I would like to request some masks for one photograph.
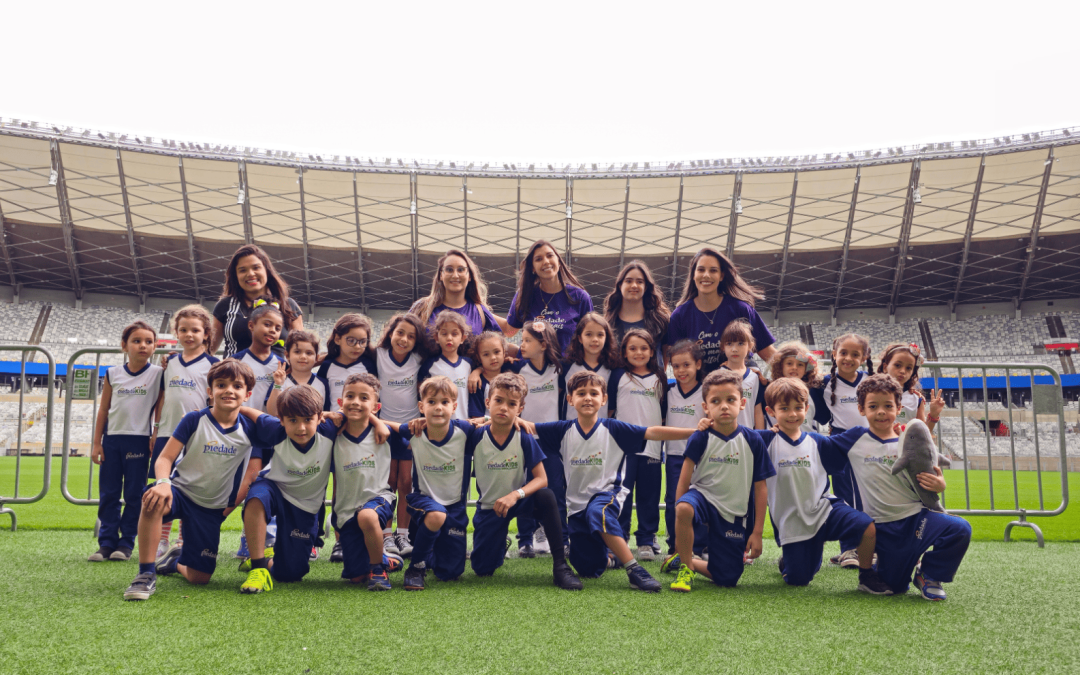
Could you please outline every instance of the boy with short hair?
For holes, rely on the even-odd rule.
[[[567,401],[578,413],[577,420],[548,422],[535,425],[536,435],[545,454],[560,456],[564,467],[570,539],[570,562],[581,577],[598,578],[608,567],[608,548],[613,552],[617,561],[626,569],[631,588],[648,592],[660,592],[660,585],[634,558],[618,520],[621,509],[631,507],[623,504],[628,491],[622,485],[626,455],[643,453],[649,440],[682,440],[690,437],[694,430],[660,426],[644,427],[608,418],[598,418],[599,411],[606,409],[608,384],[601,376],[584,369],[574,374],[567,383]]]
[[[906,594],[914,572],[914,584],[924,598],[933,601],[944,601],[947,596],[941,584],[952,581],[970,543],[971,525],[957,516],[931,511],[924,506],[906,473],[892,474],[890,469],[898,457],[898,438],[894,426],[903,393],[899,384],[887,374],[878,374],[864,379],[857,389],[859,413],[867,419],[870,428],[854,427],[839,435],[819,440],[819,451],[824,459],[830,452],[850,466],[863,502],[863,510],[874,520],[876,531],[877,573],[894,594]],[[923,489],[938,493],[945,491],[946,483],[939,467],[932,473],[920,473],[916,478]]]
[[[734,587],[743,573],[745,558],[756,559],[761,553],[767,493],[766,480],[776,473],[762,441],[752,430],[738,424],[739,415],[746,405],[741,374],[722,369],[711,372],[702,383],[703,404],[709,424],[704,431],[695,432],[687,444],[676,499],[676,549],[681,563],[676,581],[671,584],[672,591],[689,592],[696,574],[701,572],[719,586]],[[694,524],[707,524],[709,560],[705,561],[693,558]],[[753,496],[753,529],[747,518]],[[668,559],[664,568],[672,568],[674,560]]]
[[[782,554],[779,568],[786,583],[797,586],[807,586],[820,569],[825,541],[848,539],[860,541],[858,547],[859,581],[858,590],[877,595],[892,594],[872,566],[876,537],[873,519],[833,496],[828,490],[828,474],[843,471],[843,463],[836,461],[836,453],[819,454],[819,444],[828,437],[802,431],[808,407],[809,390],[801,380],[791,377],[776,379],[765,390],[766,413],[777,422],[778,431],[758,431],[777,473],[766,480],[769,509]]]
[[[563,541],[561,520],[554,492],[547,487],[548,479],[543,462],[545,457],[534,437],[516,430],[515,423],[524,405],[529,386],[520,374],[504,373],[495,377],[488,387],[485,403],[491,421],[490,426],[475,428],[470,435],[478,497],[474,518],[474,547],[471,557],[471,566],[478,576],[490,576],[503,564],[506,550],[509,521],[530,507],[552,541]],[[567,590],[582,590],[581,582],[566,563],[565,554],[561,546],[552,546],[554,585]]]
[[[147,600],[156,590],[156,575],[178,573],[192,584],[206,584],[214,572],[220,539],[220,527],[230,512],[246,498],[249,487],[262,466],[261,451],[254,447],[258,438],[254,424],[238,412],[250,396],[256,380],[251,368],[237,360],[223,360],[213,365],[207,374],[208,395],[212,402],[211,407],[184,415],[157,459],[155,471],[159,478],[145,490],[139,524],[139,573],[124,593],[125,600]],[[154,558],[163,520],[182,520],[184,546],[176,545],[170,548],[155,567]],[[173,466],[182,451],[184,456]]]

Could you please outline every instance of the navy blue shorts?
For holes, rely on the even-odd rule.
[[[827,519],[814,536],[805,540],[787,544],[782,546],[784,566],[783,575],[785,582],[790,585],[801,586],[809,584],[821,567],[825,542],[845,539],[860,541],[866,530],[873,522],[870,516],[849,506],[840,500],[834,500],[832,504],[832,509]]]
[[[581,577],[599,578],[607,568],[607,558],[608,550],[602,535],[607,534],[626,538],[618,520],[624,495],[608,492],[602,492],[592,496],[584,510],[569,516],[568,521],[568,528],[570,540],[570,549],[569,562]]]
[[[331,516],[333,527],[338,531],[344,559],[344,566],[341,577],[345,579],[354,579],[368,575],[372,566],[366,545],[364,534],[360,527],[355,514],[344,523],[338,523],[337,513],[333,512]],[[378,517],[380,531],[384,528],[393,516],[393,503],[381,497],[375,497],[363,505],[357,512],[366,509],[374,510]]]
[[[466,532],[468,524],[466,501],[462,500],[450,506],[443,506],[430,497],[415,492],[407,495],[406,500],[410,517],[418,524],[418,528],[424,528],[422,521],[428,512],[441,512],[446,514],[445,522],[437,534],[431,554],[425,562],[428,568],[433,570],[437,578],[444,581],[456,580],[464,572],[466,559]],[[422,535],[418,530],[414,543],[413,564],[418,563],[415,546]]]
[[[711,503],[697,490],[691,487],[676,503],[687,503],[693,507],[695,530],[699,524],[707,527],[708,570],[714,583],[721,586],[734,587],[742,575],[744,567],[743,556],[747,545],[746,518],[736,518],[734,522],[727,521]]]
[[[969,522],[959,517],[932,511],[922,507],[921,512],[904,519],[892,522],[876,524],[876,551],[878,555],[878,572],[882,580],[898,594],[906,592],[915,566],[921,562],[922,572],[929,578],[942,582],[952,582],[969,545],[972,531]]]
[[[310,555],[318,529],[318,514],[304,511],[287,500],[275,482],[264,477],[258,477],[249,488],[245,504],[257,499],[263,504],[267,524],[272,517],[277,519],[278,533],[274,546],[273,564],[270,570],[274,579],[283,582],[299,581],[308,573]]]
[[[391,453],[391,459],[401,461],[413,461],[413,456],[411,446],[408,441],[403,441],[397,434],[393,434],[389,442]]]
[[[531,506],[526,499],[515,504],[508,512],[506,517],[499,517],[494,509],[486,509],[476,508],[473,519],[474,534],[473,539],[473,549],[470,559],[472,570],[479,576],[490,576],[504,563],[509,523],[515,518],[522,506]]]
[[[177,519],[182,520],[180,535],[184,542],[178,563],[203,573],[214,574],[220,539],[220,528],[225,519],[223,509],[211,509],[198,505],[188,497],[177,487],[172,485],[172,511],[163,517],[164,523]],[[152,487],[148,485],[145,489]]]

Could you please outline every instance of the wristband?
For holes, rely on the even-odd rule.
[[[927,416],[927,420],[936,423],[940,421],[940,417],[936,417],[928,415]]]
[[[274,384],[273,386],[273,390],[278,391],[282,390],[283,389],[283,385]]]
[[[171,480],[168,478],[160,478],[155,481],[154,480],[153,486],[158,486],[156,485],[164,484],[171,485]]]
[[[524,490],[519,488],[516,492],[518,493],[519,499],[524,499],[526,496]]]

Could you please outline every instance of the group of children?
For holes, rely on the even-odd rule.
[[[108,370],[95,436],[94,461],[101,464],[100,548],[90,560],[127,560],[139,535],[139,572],[124,598],[145,600],[155,591],[157,575],[179,573],[192,583],[206,583],[215,569],[221,522],[238,506],[244,510],[243,592],[256,593],[304,577],[325,536],[323,506],[330,475],[334,476],[331,520],[335,546],[330,560],[343,563],[342,577],[373,590],[390,589],[388,574],[405,568],[404,589],[422,590],[429,569],[443,582],[460,577],[468,559],[476,575],[493,575],[510,550],[509,520],[517,518],[519,557],[550,551],[555,585],[574,591],[609,568],[624,567],[632,588],[655,592],[662,587],[637,561],[654,560],[664,552],[657,539],[662,482],[666,474],[667,554],[660,571],[678,573],[671,590],[689,591],[698,573],[723,586],[735,586],[745,566],[760,555],[766,511],[783,554],[779,566],[787,584],[807,585],[821,566],[824,541],[840,540],[841,552],[832,563],[859,569],[859,590],[877,594],[903,593],[912,579],[927,599],[945,599],[941,584],[952,580],[971,535],[965,520],[925,510],[909,480],[888,470],[896,458],[897,426],[916,418],[935,424],[945,403],[936,391],[929,402],[919,392],[917,345],[889,345],[874,375],[868,341],[857,335],[843,335],[832,344],[832,373],[820,378],[813,355],[801,342],[778,346],[766,374],[747,363],[756,346],[748,323],[734,320],[721,335],[726,364],[703,377],[701,345],[684,339],[665,350],[675,381],[670,387],[652,333],[630,328],[617,344],[608,321],[594,312],[580,317],[564,362],[553,327],[542,320],[525,324],[516,361],[502,333],[470,334],[469,324],[457,312],[441,312],[430,330],[413,314],[395,314],[375,347],[369,319],[348,313],[336,321],[319,364],[320,344],[309,331],[289,331],[284,360],[274,351],[285,319],[274,303],[258,303],[250,317],[251,347],[221,362],[207,353],[211,317],[198,305],[179,310],[172,324],[183,350],[160,367],[150,363],[157,335],[139,321],[126,328],[121,339],[128,363]],[[477,493],[472,550],[467,551],[468,497],[474,476]],[[920,487],[939,492],[946,486],[940,472],[919,476]],[[172,520],[182,520],[181,539],[168,545]],[[632,510],[637,510],[636,554],[629,544]]]

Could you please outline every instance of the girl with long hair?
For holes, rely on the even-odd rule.
[[[417,300],[410,309],[430,331],[438,315],[444,311],[456,312],[465,318],[473,336],[485,331],[502,330],[500,323],[487,304],[487,286],[476,263],[464,252],[452,248],[439,258],[428,296]]]
[[[616,344],[620,344],[624,333],[633,328],[643,328],[656,338],[657,344],[664,345],[671,314],[670,310],[647,265],[639,260],[634,260],[624,266],[617,276],[613,290],[606,297],[604,303],[604,316],[614,332]]]
[[[284,318],[284,323],[280,337],[281,342],[272,349],[280,355],[284,355],[284,341],[289,330],[303,330],[302,312],[298,304],[290,298],[288,285],[276,271],[270,258],[258,245],[247,244],[238,248],[232,257],[226,270],[222,293],[213,310],[213,332],[207,352],[214,354],[224,341],[224,357],[228,358],[252,345],[252,337],[248,327],[255,300],[267,298],[276,302]]]
[[[551,325],[555,330],[558,340],[558,354],[565,354],[580,317],[594,310],[591,298],[551,243],[544,240],[537,240],[522,259],[519,270],[516,292],[507,315],[506,335],[512,338],[527,322],[542,321]]]

